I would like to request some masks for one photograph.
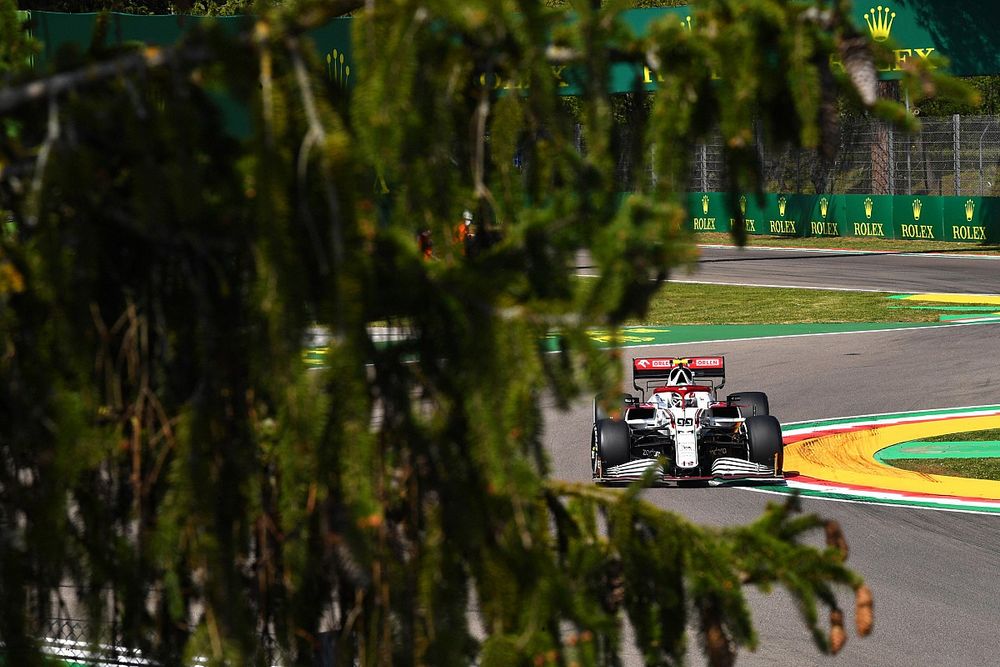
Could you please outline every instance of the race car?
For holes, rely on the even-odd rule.
[[[595,398],[591,453],[593,480],[601,484],[627,483],[642,478],[651,467],[657,467],[651,482],[660,485],[680,485],[684,483],[699,483],[711,485],[765,483],[783,483],[781,427],[776,418],[770,415],[767,395],[761,392],[730,393],[723,402],[715,394],[725,386],[725,359],[721,355],[684,358],[643,357],[632,359],[633,386],[640,395],[624,394],[618,414],[605,414]]]

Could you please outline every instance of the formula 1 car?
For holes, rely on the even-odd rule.
[[[633,386],[641,395],[625,394],[622,399],[620,413],[612,416],[602,412],[599,400],[595,398],[591,453],[593,480],[601,484],[627,483],[642,478],[652,466],[658,468],[653,474],[652,483],[658,485],[708,484],[714,486],[728,484],[783,483],[781,426],[770,413],[767,395],[761,392],[745,392],[728,395],[724,401],[717,400],[715,393],[725,385],[725,360],[721,355],[685,358],[634,358],[632,362]]]

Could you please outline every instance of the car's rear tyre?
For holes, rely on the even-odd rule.
[[[775,466],[777,471],[781,470],[783,454],[783,443],[780,425],[775,417],[767,415],[749,417],[744,424],[747,436],[749,452],[749,457],[752,462],[771,467]]]
[[[608,419],[602,419],[595,422],[593,434],[592,451],[592,464],[595,476],[601,476],[608,468],[628,462],[629,458],[629,431],[628,426],[625,422]]]
[[[762,392],[739,392],[741,393],[731,394],[726,398],[729,405],[736,405],[740,407],[744,417],[769,415],[769,403],[767,395]]]

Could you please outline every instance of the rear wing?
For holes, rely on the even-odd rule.
[[[703,357],[669,358],[661,357],[645,357],[633,358],[632,363],[633,387],[644,394],[650,385],[660,381],[665,381],[669,379],[673,371],[678,368],[685,368],[689,370],[694,381],[705,380],[717,389],[722,388],[725,383],[725,362],[723,356],[705,356]],[[639,385],[639,380],[643,380],[643,386]]]

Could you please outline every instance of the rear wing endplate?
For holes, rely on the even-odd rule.
[[[691,373],[693,380],[708,380],[717,389],[722,387],[725,383],[725,362],[723,356],[703,356],[699,357],[670,358],[664,357],[645,357],[633,358],[632,363],[633,386],[640,391],[645,392],[649,385],[660,380],[668,380],[673,370],[679,368],[687,368]],[[639,380],[643,380],[643,386],[639,385]]]

